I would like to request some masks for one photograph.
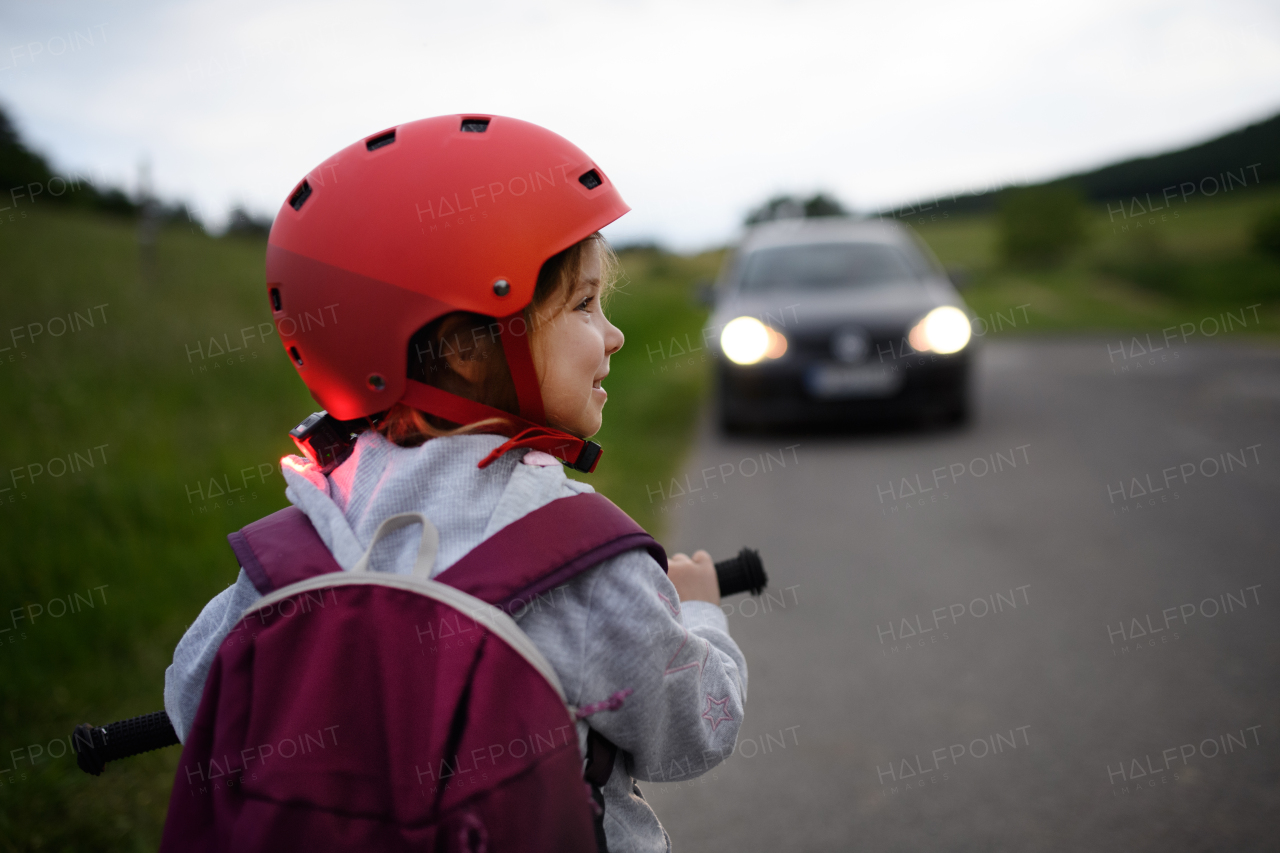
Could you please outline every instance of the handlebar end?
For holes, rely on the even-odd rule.
[[[94,727],[87,723],[76,726],[73,732],[72,740],[73,748],[75,752],[78,766],[85,772],[95,776],[101,775],[106,762],[102,754],[102,749],[105,745],[105,734],[100,727]]]

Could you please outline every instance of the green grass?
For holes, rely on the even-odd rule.
[[[1116,330],[1155,330],[1232,312],[1239,318],[1241,310],[1258,303],[1256,323],[1251,309],[1246,312],[1247,325],[1233,324],[1236,333],[1273,335],[1280,332],[1280,260],[1252,248],[1252,227],[1265,211],[1280,208],[1280,189],[1253,189],[1185,203],[1172,202],[1168,208],[1145,216],[1125,217],[1115,204],[1090,210],[1086,246],[1052,268],[1024,269],[1010,267],[998,258],[998,236],[995,215],[906,220],[927,241],[945,265],[965,268],[973,278],[962,294],[976,314],[992,322],[994,333],[1097,332]]]
[[[20,222],[0,226],[0,255],[5,284],[0,339],[0,387],[7,423],[0,470],[0,532],[0,630],[0,733],[0,769],[14,771],[0,775],[0,850],[153,850],[157,847],[179,750],[166,750],[115,764],[97,780],[82,774],[57,744],[78,722],[106,722],[161,708],[164,669],[184,628],[212,596],[235,579],[236,565],[225,534],[287,504],[278,472],[257,480],[256,469],[294,450],[286,431],[316,407],[272,334],[261,340],[248,328],[270,321],[262,280],[265,242],[210,237],[179,228],[161,234],[152,264],[143,265],[131,222],[47,207]],[[591,482],[652,529],[643,484],[673,475],[689,442],[706,378],[702,370],[658,371],[650,364],[644,345],[698,330],[706,313],[690,300],[692,281],[714,270],[716,256],[687,259],[635,252],[623,258],[628,277],[609,310],[629,342],[614,359],[602,443],[607,451]],[[92,310],[95,325],[12,343],[8,330]],[[95,466],[51,477],[51,460],[77,453],[95,458]],[[201,497],[197,489],[224,477],[243,488],[232,499]],[[52,601],[80,594],[79,612],[48,616]],[[239,352],[210,359],[210,338],[225,337]],[[12,625],[10,610],[30,606],[37,619]],[[14,468],[37,477],[12,481]],[[82,603],[92,589],[94,608]]]

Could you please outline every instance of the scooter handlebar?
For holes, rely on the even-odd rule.
[[[107,762],[178,744],[179,740],[166,712],[163,710],[98,727],[83,723],[75,728],[72,740],[79,767],[92,775],[100,775]]]
[[[758,551],[744,547],[736,557],[714,563],[722,597],[748,591],[753,595],[760,595],[766,586],[768,580]]]
[[[108,762],[179,744],[179,740],[166,712],[162,710],[101,726],[82,724],[75,728],[72,739],[78,766],[85,772],[95,776],[100,775]],[[737,556],[714,564],[722,597],[744,592],[759,596],[767,584],[767,577],[758,551],[744,547]]]

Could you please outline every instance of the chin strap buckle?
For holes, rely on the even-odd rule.
[[[585,440],[574,462],[566,463],[573,469],[583,473],[589,473],[593,472],[602,453],[602,446],[593,441]]]
[[[496,448],[477,465],[483,469],[510,450],[521,448],[535,449],[551,454],[572,468],[583,473],[590,473],[595,469],[603,450],[598,443],[578,438],[562,431],[544,427],[530,427],[518,433]]]

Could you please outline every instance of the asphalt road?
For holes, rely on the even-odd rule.
[[[680,482],[648,485],[654,513],[669,517],[669,546],[727,556],[745,543],[760,548],[770,572],[772,598],[727,600],[731,629],[750,663],[749,697],[736,755],[702,777],[640,786],[671,833],[676,851],[1280,850],[1280,348],[1245,342],[1180,346],[1143,357],[1118,339],[996,341],[979,353],[976,420],[966,430],[844,436],[782,435],[725,440],[706,424]]]

